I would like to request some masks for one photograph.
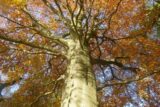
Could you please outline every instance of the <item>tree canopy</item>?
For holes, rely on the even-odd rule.
[[[92,66],[92,70],[96,78],[97,93],[99,105],[101,107],[113,107],[124,106],[143,107],[156,106],[160,105],[160,37],[158,36],[160,31],[159,27],[160,19],[160,2],[157,0],[151,2],[150,0],[9,0],[0,0],[0,75],[5,74],[8,78],[4,80],[0,77],[0,84],[5,83],[11,85],[18,84],[19,87],[12,96],[6,98],[2,96],[0,106],[5,107],[10,107],[12,104],[15,107],[60,107],[61,103],[61,98],[65,82],[65,75],[69,62],[67,54],[70,47],[71,40],[79,40],[82,49],[87,47]]]

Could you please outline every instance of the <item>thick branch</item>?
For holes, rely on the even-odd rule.
[[[60,51],[59,53],[58,51],[46,46],[38,45],[37,45],[33,43],[21,40],[15,39],[8,37],[5,35],[0,34],[0,39],[5,40],[7,41],[16,43],[25,45],[30,47],[35,48],[42,50],[45,50],[50,52],[54,54],[55,55],[60,55]]]
[[[39,22],[34,16],[30,14],[28,10],[26,8],[22,10],[23,12],[29,16],[29,17],[33,22],[37,28],[33,28],[33,30],[37,32],[40,36],[50,39],[56,43],[62,46],[67,47],[68,47],[67,44],[64,39],[59,37],[53,36],[54,35],[50,32],[51,31],[47,29],[49,28],[47,28],[43,25],[39,23]]]
[[[154,71],[156,72],[152,72],[145,75],[144,76],[133,79],[127,80],[120,82],[116,82],[104,84],[103,86],[97,88],[97,91],[99,91],[106,87],[111,86],[120,85],[124,85],[128,84],[132,82],[135,82],[140,81],[146,78],[155,74],[159,74],[160,72],[160,71]]]
[[[117,66],[121,68],[122,69],[126,70],[130,70],[134,71],[139,68],[129,67],[125,66],[121,63],[116,61],[108,61],[101,59],[92,59],[92,62],[93,64],[97,64],[107,66],[112,65],[112,64]]]
[[[5,16],[0,14],[0,17],[2,17],[13,23],[14,23],[24,28],[28,28],[36,32],[38,32],[36,33],[43,37],[49,39],[58,44],[64,47],[68,47],[66,41],[62,38],[61,38],[54,36],[53,35],[49,30],[46,29],[48,28],[46,28],[38,22],[39,21],[35,19],[27,10],[23,10],[23,13],[24,11],[26,15],[27,14],[34,23],[35,23],[36,27],[30,26],[26,26],[20,23]]]
[[[14,48],[10,48],[8,49],[18,51],[28,54],[42,54],[55,55],[50,52],[40,51],[38,51],[34,52],[23,49]]]

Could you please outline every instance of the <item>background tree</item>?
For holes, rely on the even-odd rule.
[[[147,0],[10,0],[0,0],[0,26],[0,70],[8,76],[7,83],[11,83],[15,81],[19,82],[20,88],[11,98],[5,99],[1,102],[1,107],[9,107],[13,105],[16,107],[27,107],[31,106],[40,107],[59,107],[61,104],[61,107],[99,107],[109,107],[133,105],[134,106],[155,106],[160,105],[159,75],[160,71],[159,65],[160,65],[160,45],[157,38],[153,34],[153,28],[158,22],[160,14],[160,4],[156,0],[154,5],[149,8],[146,6]],[[22,80],[18,81],[20,77]]]

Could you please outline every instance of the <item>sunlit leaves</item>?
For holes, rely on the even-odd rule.
[[[66,41],[71,38],[71,31],[74,30],[74,33],[79,33],[79,40],[87,38],[85,42],[89,49],[91,58],[99,58],[108,61],[112,61],[116,63],[120,63],[120,66],[112,64],[107,64],[99,67],[100,63],[94,66],[94,71],[101,72],[108,67],[113,67],[114,69],[111,75],[116,77],[114,77],[106,83],[119,82],[124,82],[123,79],[137,79],[142,77],[159,69],[160,61],[159,57],[160,53],[160,47],[159,40],[155,38],[151,38],[152,28],[159,18],[160,10],[158,6],[146,9],[145,0],[72,0],[57,0],[62,10],[59,10],[54,1],[50,0],[45,4],[40,0],[0,0],[0,7],[2,11],[2,14],[11,19],[9,20],[2,18],[0,19],[5,21],[5,25],[6,29],[2,29],[0,33],[6,34],[13,39],[25,41],[38,45],[49,46],[53,49],[61,50],[61,48],[58,44],[54,42],[56,40],[44,37],[48,34],[52,37],[63,37]],[[27,79],[25,79],[20,89],[15,95],[13,101],[16,105],[25,104],[28,106],[37,99],[38,96],[54,89],[54,80],[55,80],[66,71],[69,61],[60,55],[56,56],[53,56],[45,51],[26,46],[21,44],[3,41],[0,44],[0,62],[2,71],[8,75],[8,81],[16,80],[24,75],[28,75]],[[102,92],[98,92],[100,105],[103,107],[108,107],[122,106],[131,101],[131,96],[126,92],[127,86],[123,84],[124,85],[110,86],[114,89],[111,96],[107,96]],[[60,103],[61,91],[63,82],[61,81],[56,87],[53,94],[41,98],[34,106],[49,104],[59,107]],[[149,77],[139,81],[134,81],[137,85],[137,96],[146,99],[151,99],[151,97],[146,90],[153,81],[158,82],[160,81],[159,76],[155,75],[151,79]],[[128,70],[128,74],[130,73],[134,74],[129,77],[125,76],[125,70]],[[137,68],[133,71],[125,68],[133,67],[132,66]],[[30,13],[30,16],[24,13],[24,5],[26,11]],[[158,93],[158,89],[152,86],[153,90]],[[45,31],[45,35],[41,33],[46,28],[48,32]],[[46,6],[51,3],[53,7]],[[101,84],[97,81],[97,85]],[[61,16],[62,13],[65,16]],[[103,75],[103,78],[107,75]],[[53,99],[49,98],[53,97]]]
[[[12,5],[10,6],[15,5],[20,6],[25,5],[26,1],[27,0],[0,0],[0,3],[4,5]]]

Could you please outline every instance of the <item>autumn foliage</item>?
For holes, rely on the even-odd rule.
[[[12,107],[9,105],[14,105],[14,107],[27,107],[31,106],[36,107],[60,107],[61,95],[64,85],[64,80],[57,81],[58,78],[65,74],[66,69],[69,62],[66,57],[65,54],[68,48],[65,43],[69,38],[77,38],[88,47],[94,74],[95,74],[97,86],[97,93],[100,107],[114,107],[123,106],[130,103],[138,107],[141,101],[145,104],[155,107],[160,104],[160,90],[158,86],[160,81],[159,72],[160,74],[160,38],[157,38],[154,30],[160,17],[160,7],[158,3],[150,7],[146,7],[147,0],[10,0],[12,1],[4,0],[0,0],[0,71],[8,76],[8,79],[4,82],[9,82],[16,80],[20,85],[20,87],[11,98],[6,99],[1,102],[2,107]],[[74,37],[70,35],[75,32],[78,36]],[[19,81],[19,78],[24,78],[23,81]],[[23,77],[27,74],[27,78]],[[135,98],[139,98],[138,102]]]

